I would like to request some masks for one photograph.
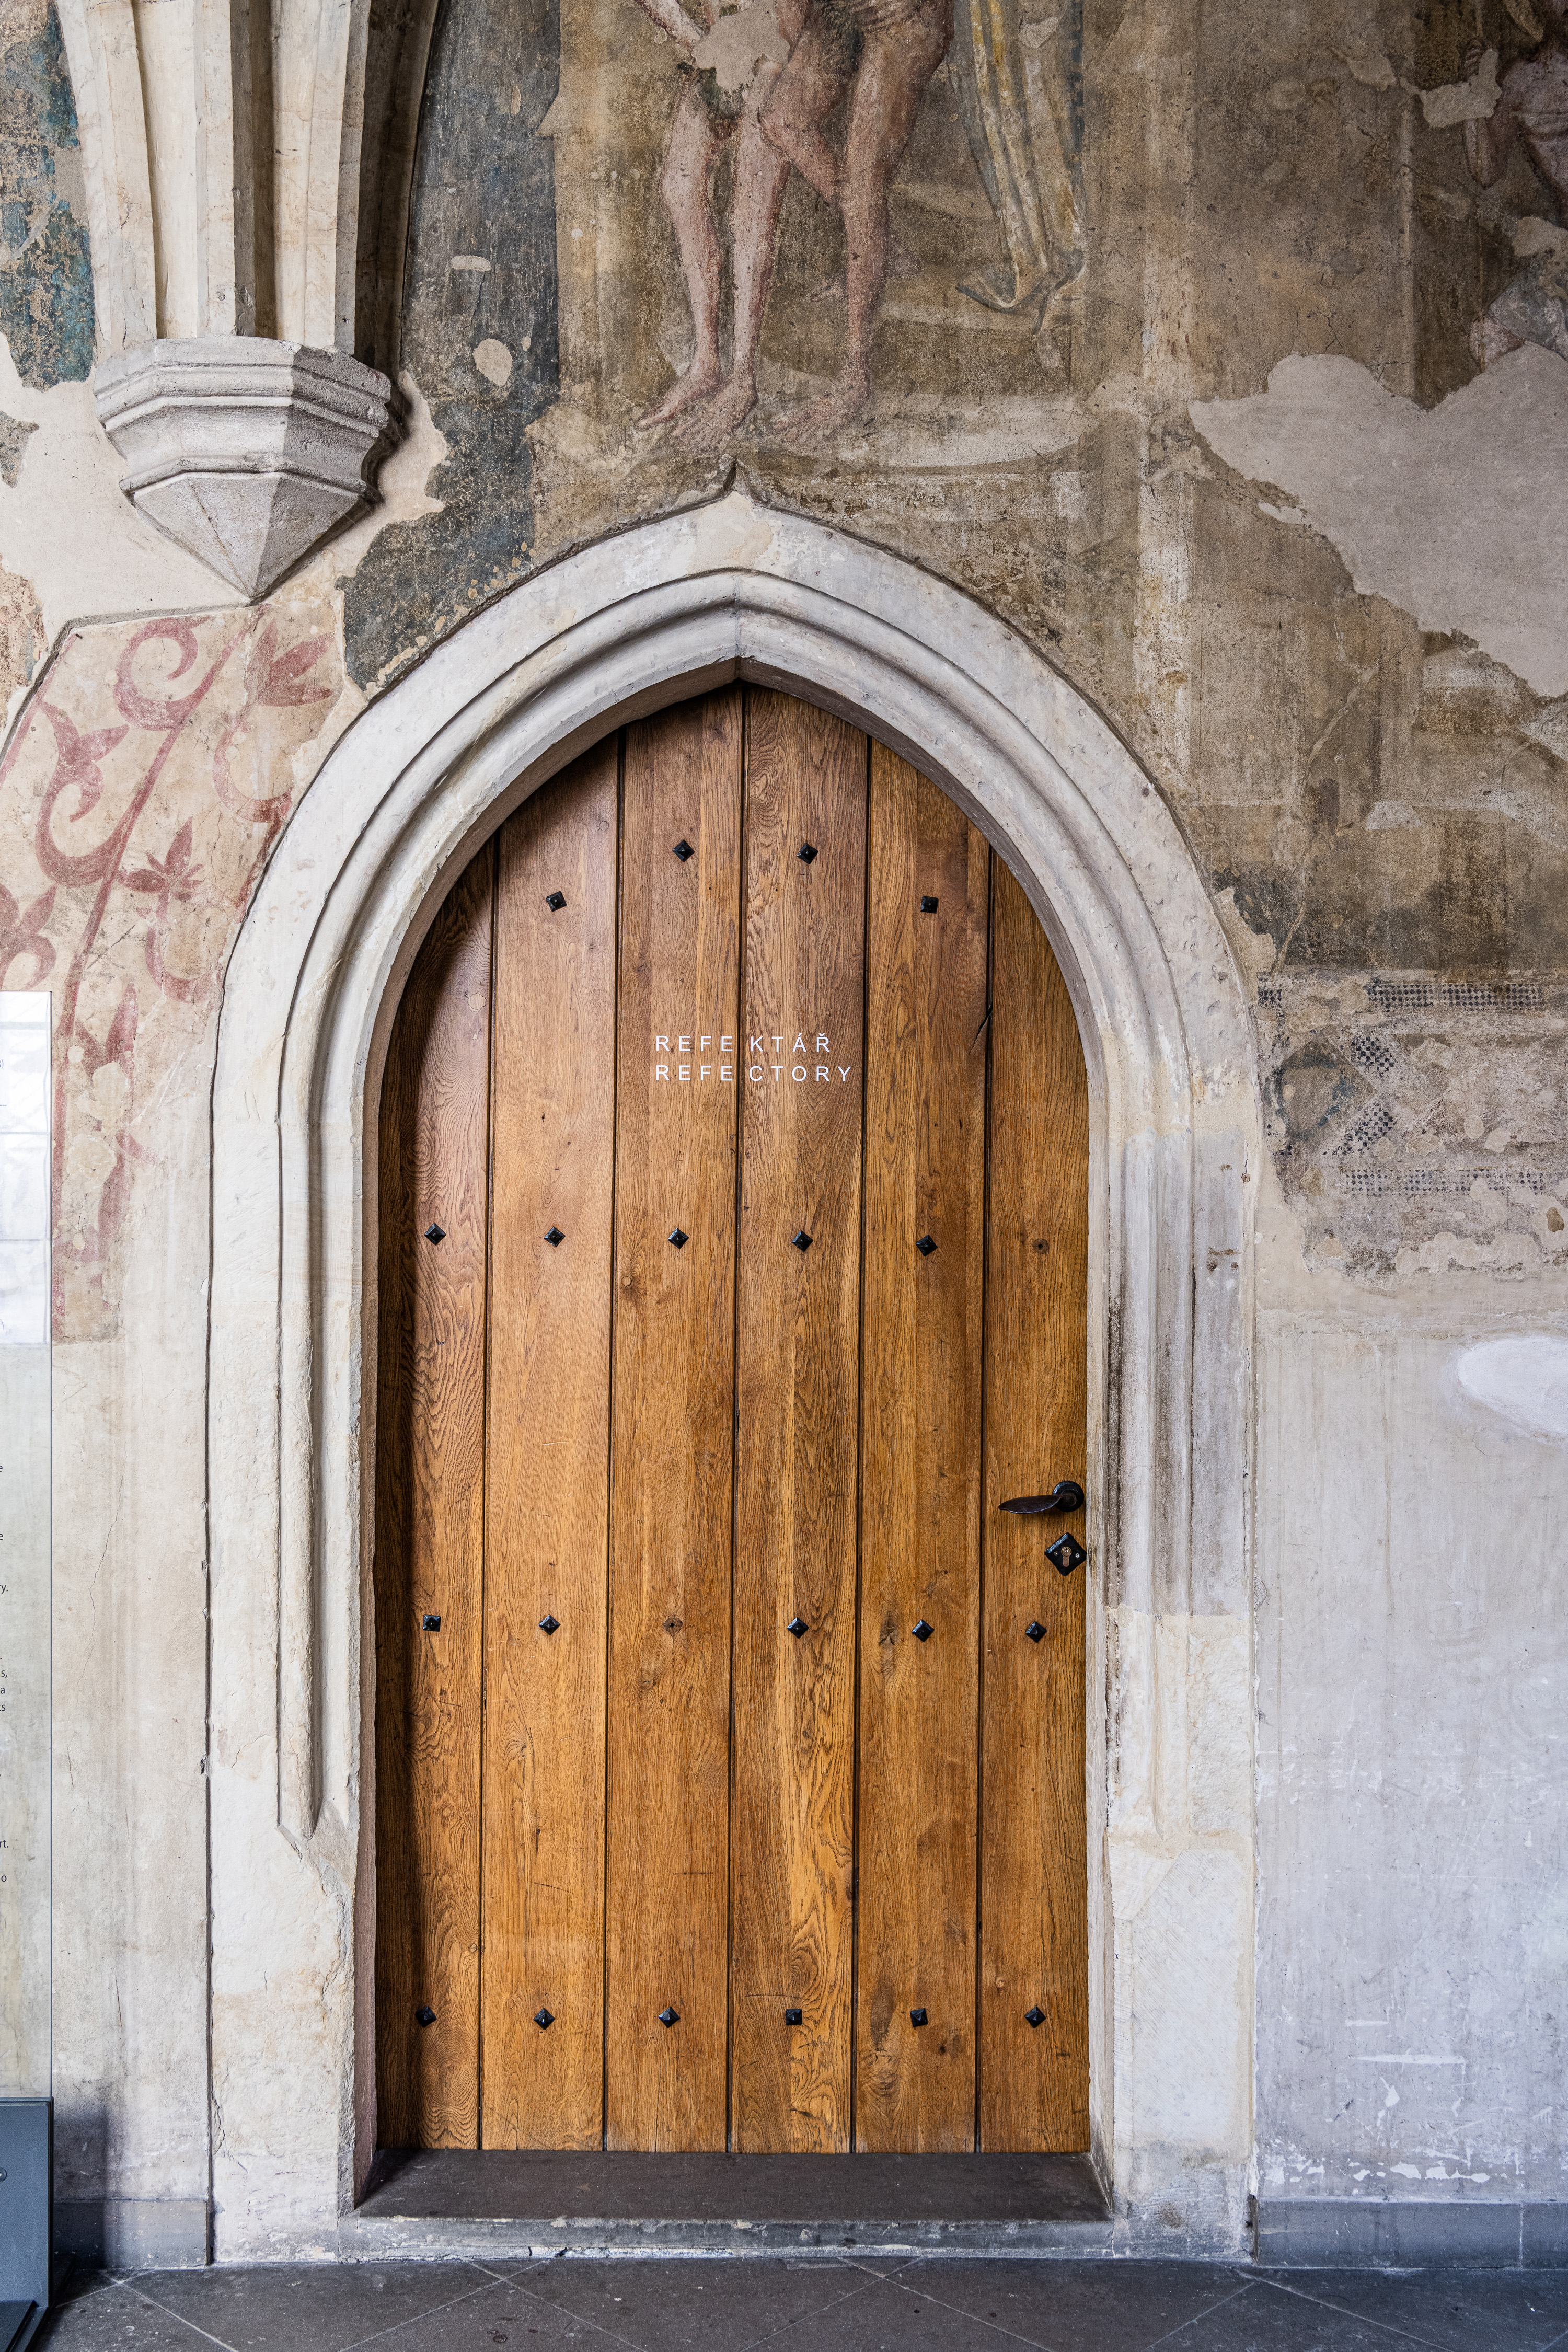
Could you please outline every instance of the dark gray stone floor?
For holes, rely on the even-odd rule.
[[[460,2263],[324,2264],[74,2277],[38,2343],[58,2352],[341,2352],[374,2345],[379,2352],[528,2352],[570,2344],[590,2352],[733,2352],[767,2344],[779,2352],[1568,2352],[1568,2272],[1273,2273],[1188,2263],[927,2259],[552,2261],[508,2268]]]

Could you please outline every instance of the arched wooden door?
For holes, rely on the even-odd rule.
[[[840,719],[778,693],[732,688],[625,729],[525,803],[458,882],[419,954],[396,1019],[381,1102],[376,1597],[377,2089],[383,2145],[762,2151],[1081,2149],[1089,2144],[1082,1516],[1008,1516],[1004,1501],[1084,1477],[1088,1124],[1085,1062],[1062,978],[1019,884],[942,791]]]

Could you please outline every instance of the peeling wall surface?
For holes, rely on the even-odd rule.
[[[890,1],[881,14],[771,0],[451,0],[389,11],[341,67],[331,196],[275,205],[265,48],[203,53],[205,159],[171,141],[157,93],[185,86],[172,11],[140,10],[122,57],[89,10],[0,0],[0,976],[54,1003],[56,2084],[62,2206],[147,2260],[262,2248],[290,2147],[256,2152],[243,2221],[213,2216],[226,2130],[208,2032],[209,1777],[247,1742],[207,1712],[208,1403],[230,1370],[206,1348],[215,1055],[235,944],[326,759],[530,583],[545,604],[581,551],[730,498],[823,527],[962,595],[1068,687],[1135,764],[1215,921],[1249,1032],[1235,1066],[1262,1137],[1247,1297],[1250,1576],[1150,1593],[1106,1583],[1097,1705],[1112,1914],[1131,1933],[1110,2031],[1153,2053],[1113,2132],[1123,2245],[1235,2252],[1247,2199],[1555,2206],[1568,2199],[1568,0],[1327,0],[1260,10],[1243,0]],[[207,284],[178,242],[221,186],[246,199],[247,334],[341,307],[340,340],[396,379],[373,499],[253,605],[144,518],[96,414],[93,367],[139,333],[135,269],[102,224],[151,221],[146,253]],[[353,1853],[305,1855],[274,1828],[264,1884],[320,1935],[319,1985],[352,1978]],[[875,121],[867,44],[893,39],[901,99]],[[1189,1476],[1153,1457],[1110,1465],[1126,1495]],[[245,2047],[285,2085],[299,2051],[257,2029]],[[1214,1988],[1200,2031],[1171,1996],[1193,1974]],[[349,2147],[354,2084],[321,2128]],[[832,100],[818,121],[800,93],[807,60]]]

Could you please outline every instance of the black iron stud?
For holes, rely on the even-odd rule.
[[[553,1247],[559,1246],[565,1237],[563,1232],[558,1227],[553,1224],[545,1232],[544,1238],[548,1244]]]
[[[679,2013],[671,2006],[667,2006],[658,2014],[658,2021],[668,2029],[679,2022]]]
[[[926,1257],[934,1253],[938,1245],[933,1237],[929,1233],[918,1240],[915,1245],[920,1254]]]
[[[533,2021],[541,2030],[548,2030],[554,2021],[553,2015],[546,2007],[535,2013]]]
[[[434,1245],[438,1245],[446,1237],[446,1229],[437,1223],[433,1223],[425,1232],[424,1237]]]
[[[420,2007],[416,2012],[416,2022],[423,2028],[427,2028],[437,2022],[437,2013],[428,2005]]]
[[[812,1237],[802,1229],[793,1236],[793,1245],[803,1254],[812,1245]]]
[[[1026,2022],[1033,2029],[1037,2029],[1046,2021],[1046,2012],[1037,2005],[1031,2007],[1025,2014]]]
[[[814,862],[818,854],[817,848],[807,840],[797,852],[797,858],[807,865]]]
[[[910,2012],[911,2025],[918,2029],[925,2026],[928,2021],[928,2011],[922,2007],[911,2009]]]
[[[787,2026],[800,2026],[803,2022],[803,2010],[797,2007],[787,2007],[784,2011],[784,2021]]]
[[[1069,1575],[1087,1559],[1087,1552],[1071,1533],[1068,1531],[1054,1544],[1047,1549],[1046,1556],[1063,1576]]]
[[[922,1617],[910,1628],[914,1637],[923,1643],[931,1638],[936,1628]]]
[[[547,895],[545,903],[552,911],[560,911],[566,904],[564,894],[557,889]]]
[[[1025,1628],[1026,1637],[1037,1644],[1044,1638],[1047,1628],[1037,1621],[1033,1621]]]
[[[427,1613],[422,1616],[422,1630],[427,1633],[437,1632],[441,1629],[442,1620],[440,1614]]]
[[[921,897],[921,912],[927,914],[935,913],[938,909],[939,902],[937,897],[926,895]]]
[[[540,1629],[549,1637],[559,1628],[559,1622],[552,1614],[548,1613],[539,1622]]]
[[[678,1226],[668,1236],[668,1242],[678,1249],[685,1247],[689,1236]]]
[[[696,853],[692,845],[684,837],[674,845],[673,853],[681,863],[689,861]]]
[[[786,1630],[790,1634],[797,1639],[801,1638],[808,1629],[807,1622],[796,1615],[787,1623]]]

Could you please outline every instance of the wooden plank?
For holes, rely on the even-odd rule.
[[[626,730],[623,826],[614,1367],[607,1876],[607,2138],[610,2147],[689,2150],[725,2147],[736,1082],[721,1040],[738,1037],[741,694],[733,688]],[[696,853],[684,864],[672,851],[684,839]],[[658,2018],[668,2006],[680,2020],[668,2030]]]
[[[618,746],[613,737],[519,809],[500,835],[496,934],[489,1502],[485,1606],[483,2145],[597,2149],[603,2128],[603,1924],[605,1738]]]
[[[862,1505],[857,2146],[876,2150],[966,2149],[974,2146],[975,1883],[986,969],[989,848],[938,787],[880,746],[872,746],[861,1483]],[[936,1628],[923,1645],[910,1631],[921,1618]],[[938,1247],[922,1257],[915,1244],[928,1234]]]
[[[731,1980],[732,2145],[741,2151],[847,2151],[850,2144],[855,1622],[867,739],[842,720],[781,694],[752,691],[746,701],[746,929],[738,1305]],[[798,1616],[809,1630],[793,1638],[785,1626]]]
[[[487,1127],[493,854],[487,847],[458,883],[416,958],[395,1024],[381,1097],[378,1387],[375,1556],[378,2131],[382,2145],[474,2147],[478,2133],[479,1798]],[[446,1230],[438,1245],[422,1237],[435,1223]],[[436,2012],[428,2029],[416,2021],[421,2007]]]
[[[1079,1034],[1060,971],[1020,885],[998,859],[994,866],[990,1175],[986,1316],[980,2065],[981,2145],[987,2149],[1068,2151],[1089,2147],[1088,1978],[1085,1765],[1085,1570],[1062,1578],[1043,1555],[1065,1529],[1085,1541],[1083,1515],[1020,1517],[1000,1512],[1003,1499],[1085,1479],[1088,1236],[1088,1083]],[[1032,1621],[1047,1629],[1037,1643],[1025,1635]],[[1046,2012],[1037,2029],[1026,2021],[1031,2008]]]

